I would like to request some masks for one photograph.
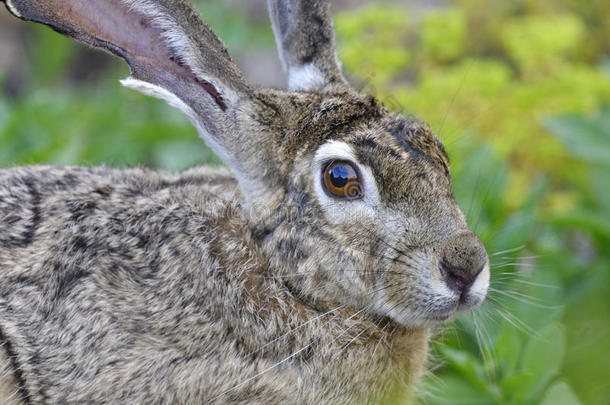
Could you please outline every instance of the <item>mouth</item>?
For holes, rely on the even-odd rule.
[[[468,311],[472,310],[477,307],[483,302],[485,297],[481,297],[474,294],[466,293],[461,296],[458,304],[457,311],[463,312],[464,311]]]
[[[424,313],[422,317],[427,323],[434,324],[440,324],[450,322],[458,313],[471,311],[480,305],[482,301],[481,297],[468,293],[464,293],[458,299],[457,297],[445,306],[428,312]]]

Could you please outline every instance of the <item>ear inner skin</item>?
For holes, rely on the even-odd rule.
[[[221,110],[226,111],[227,105],[218,90],[212,83],[196,76],[191,69],[167,46],[163,30],[155,27],[150,19],[131,10],[125,11],[127,7],[121,0],[46,0],[32,5],[32,0],[14,0],[7,3],[8,9],[22,19],[41,23],[49,26],[58,32],[95,47],[101,48],[125,59],[130,66],[134,77],[160,84],[156,77],[172,75],[176,79],[197,84],[210,95]]]

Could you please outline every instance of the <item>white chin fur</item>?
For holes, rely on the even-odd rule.
[[[309,64],[296,67],[290,67],[288,71],[288,86],[290,91],[309,90],[324,87],[327,83],[323,74],[317,67],[310,63]]]
[[[463,308],[461,306],[459,310],[467,310],[472,309],[477,306],[481,304],[484,300],[486,296],[489,287],[490,281],[490,268],[488,262],[485,267],[477,277],[475,281],[471,287],[468,293],[468,301],[466,301],[470,304]]]
[[[378,299],[378,303],[375,310],[378,314],[388,316],[397,322],[408,327],[421,327],[437,325],[446,323],[452,320],[458,311],[470,311],[481,305],[486,296],[490,280],[490,271],[488,263],[474,282],[469,291],[465,301],[458,304],[458,295],[444,284],[435,287],[424,293],[421,299],[425,297],[434,297],[433,301],[437,301],[442,304],[435,309],[429,308],[424,313],[422,309],[416,310],[410,310],[395,303],[387,301],[387,297],[382,293]],[[447,308],[443,308],[446,304]]]
[[[19,17],[21,18],[22,16],[18,11],[16,7],[12,4],[11,0],[6,0],[6,4],[10,12],[17,17]]]
[[[489,286],[490,280],[490,268],[488,263],[477,277],[470,290],[472,294],[482,296],[484,297],[486,294]]]

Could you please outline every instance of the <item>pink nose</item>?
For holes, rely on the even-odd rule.
[[[449,288],[458,292],[462,293],[467,291],[472,285],[483,268],[482,266],[477,273],[470,273],[460,268],[451,267],[441,260],[439,264],[440,269],[446,283]]]
[[[466,292],[472,285],[487,263],[488,259],[487,253],[480,239],[472,231],[466,231],[455,235],[450,238],[446,242],[442,252],[442,258],[439,262],[439,269],[446,283],[449,288],[460,293]]]

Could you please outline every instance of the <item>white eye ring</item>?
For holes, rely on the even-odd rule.
[[[350,145],[344,142],[336,140],[332,140],[320,146],[316,152],[312,162],[313,184],[319,202],[325,212],[328,221],[333,224],[357,221],[361,221],[362,216],[375,220],[378,216],[380,201],[376,182],[371,169],[358,163],[355,153]],[[333,162],[342,162],[350,165],[358,175],[361,197],[352,199],[335,197],[325,189],[323,174],[328,165]]]

